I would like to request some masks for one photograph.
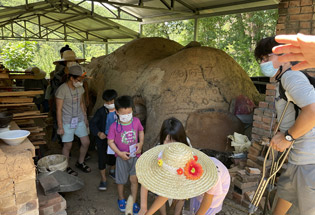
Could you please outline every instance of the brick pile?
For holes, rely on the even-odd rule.
[[[29,140],[25,140],[23,143],[17,146],[9,146],[3,143],[0,143],[0,214],[11,215],[9,214],[20,215],[20,214],[27,215],[38,215],[38,203],[36,187],[35,181],[36,177],[35,170],[35,166],[32,158],[35,154],[35,148]]]
[[[37,188],[38,192],[39,210],[39,214],[42,215],[65,215],[67,214],[66,209],[66,200],[58,193],[56,193],[45,195],[42,188],[38,185]]]
[[[264,137],[266,138],[270,138],[273,134],[273,128],[276,122],[276,118],[275,103],[274,104],[276,93],[276,89],[277,85],[275,81],[271,79],[271,83],[267,84],[266,87],[266,94],[265,101],[263,101],[259,102],[259,107],[254,110],[252,134],[252,140],[257,141],[261,141]]]

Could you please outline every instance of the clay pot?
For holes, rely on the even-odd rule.
[[[9,112],[5,111],[4,112],[0,112],[0,128],[6,128],[12,120],[13,116],[13,114]]]

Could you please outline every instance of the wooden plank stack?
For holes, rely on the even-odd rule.
[[[46,143],[45,139],[46,131],[45,132],[46,125],[43,119],[48,117],[48,115],[44,113],[40,113],[36,106],[33,102],[33,98],[39,95],[44,94],[43,90],[24,91],[24,88],[11,86],[2,86],[0,90],[0,111],[10,111],[13,115],[13,120],[18,124],[20,128],[25,130],[29,130],[31,133],[29,137],[30,141],[36,146],[38,146]],[[16,75],[16,74],[11,75],[11,73],[1,73],[0,78],[3,82],[2,76],[7,79],[18,79],[33,78],[33,76],[25,73]],[[3,75],[9,75],[5,77]]]

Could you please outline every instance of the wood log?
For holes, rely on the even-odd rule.
[[[34,91],[24,91],[8,92],[0,92],[0,97],[9,96],[32,96],[44,94],[44,91],[42,90],[38,90]]]

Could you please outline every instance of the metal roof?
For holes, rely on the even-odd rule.
[[[274,9],[278,6],[280,0],[95,0],[95,2],[100,2],[120,9],[138,18],[143,24],[150,23],[167,21],[188,19],[229,14],[253,11],[261,10]]]
[[[205,17],[222,15],[252,11],[272,9],[277,8],[280,0],[96,0],[92,1],[84,0],[73,2],[69,0],[45,0],[41,2],[28,4],[27,0],[25,5],[13,7],[0,6],[5,8],[0,10],[0,39],[48,40],[53,41],[91,41],[111,43],[120,42],[126,42],[135,38],[140,37],[138,33],[111,20],[122,20],[135,21],[141,24],[190,19],[196,19]],[[97,14],[94,10],[95,3],[102,7],[105,13]],[[36,30],[28,28],[27,23],[35,24],[39,26]],[[81,4],[87,2],[91,4],[90,9],[83,8]],[[22,28],[24,32],[23,35],[19,35],[16,28]]]
[[[45,0],[45,1],[13,7],[7,7],[0,10],[0,39],[16,39],[62,41],[87,41],[110,42],[131,40],[135,38],[139,37],[139,33],[132,30],[93,12],[67,0]],[[27,23],[35,24],[39,26],[36,30],[28,28]],[[23,28],[23,35],[17,32],[16,28]]]

